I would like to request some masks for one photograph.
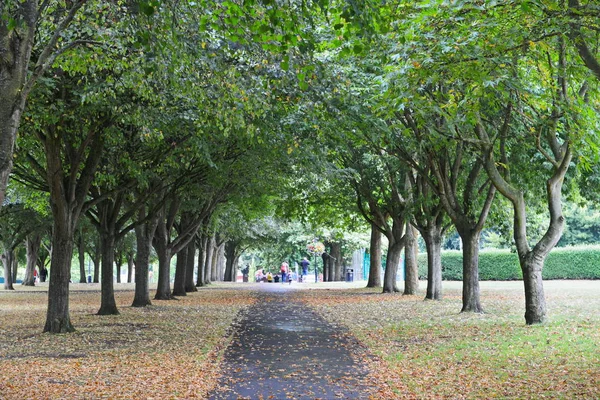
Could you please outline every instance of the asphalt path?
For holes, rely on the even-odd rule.
[[[293,292],[287,284],[268,283],[263,286],[265,290],[260,293],[258,302],[247,310],[236,323],[231,343],[225,352],[222,368],[223,374],[217,389],[210,395],[210,399],[364,399],[370,398],[367,381],[368,369],[359,356],[362,349],[357,341],[345,331],[330,324],[311,308],[294,299]]]

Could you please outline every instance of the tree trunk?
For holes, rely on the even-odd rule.
[[[13,283],[12,271],[12,267],[14,255],[14,251],[10,250],[4,252],[1,256],[4,268],[4,290],[14,290]]]
[[[155,216],[148,221],[135,227],[136,239],[135,283],[135,293],[132,307],[144,307],[151,304],[149,293],[149,279],[148,275],[149,269],[149,261],[151,252],[151,248],[156,227],[159,219]],[[143,207],[138,214],[140,219],[145,216],[145,210]]]
[[[546,320],[546,304],[542,278],[543,260],[534,256],[532,252],[521,264],[523,275],[523,279],[525,291],[525,297],[526,307],[525,316],[526,324],[529,325],[544,323]]]
[[[397,276],[397,272],[399,265],[402,250],[404,246],[404,241],[393,241],[390,245],[388,249],[386,267],[384,275],[383,289],[383,293],[392,293],[400,291],[397,286],[396,282]]]
[[[95,257],[92,257],[92,259],[94,267],[93,279],[93,283],[99,283],[100,272],[101,260],[101,249],[98,249],[98,252],[97,252]]]
[[[164,218],[161,216],[154,238],[154,245],[159,261],[158,271],[159,273],[156,294],[154,298],[156,300],[172,300],[173,298],[170,286],[170,264],[171,258],[170,249],[167,242],[168,240]]]
[[[325,252],[321,255],[321,256],[323,264],[323,282],[327,282],[332,280],[331,273],[331,258],[329,254]]]
[[[134,266],[134,254],[132,253],[127,253],[127,262],[128,266],[127,275],[127,283],[131,283],[132,282],[132,278]]]
[[[442,239],[441,230],[437,226],[436,228],[421,232],[427,248],[428,270],[428,277],[427,290],[425,299],[434,300],[442,300],[442,278],[441,249]]]
[[[196,292],[197,290],[194,281],[195,254],[196,252],[195,239],[190,241],[187,247],[186,275],[185,282],[185,292]]]
[[[121,283],[121,275],[122,265],[120,260],[119,260],[115,257],[116,276],[116,281],[117,283]]]
[[[236,255],[238,246],[237,242],[230,240],[225,245],[225,252],[226,264],[224,277],[224,281],[231,282],[235,282],[236,280],[237,267],[235,263],[239,259]]]
[[[369,276],[368,279],[367,287],[381,287],[382,285],[381,273],[382,257],[382,248],[381,250],[382,235],[381,231],[372,224],[371,227],[370,254]]]
[[[80,270],[80,283],[86,283],[87,281],[86,277],[85,264],[85,246],[83,236],[84,235],[80,232],[78,236],[77,244],[78,246],[78,258]]]
[[[206,259],[206,235],[201,235],[199,239],[198,256],[198,262],[196,287],[204,286],[206,281],[206,277],[205,273],[206,271],[205,267]]]
[[[73,332],[75,329],[71,322],[69,312],[69,288],[71,261],[72,260],[73,234],[70,227],[71,223],[68,221],[60,221],[55,217],[52,238],[52,250],[50,276],[48,294],[48,303],[47,314],[44,332],[61,333]],[[63,213],[67,218],[73,216],[68,213]]]
[[[331,253],[330,253],[333,258],[331,261],[332,265],[332,277],[333,281],[344,281],[343,272],[343,265],[342,248],[342,244],[338,242],[332,242],[331,245]]]
[[[16,254],[16,250],[13,250],[12,267],[12,278],[13,284],[17,282],[18,268],[18,259]]]
[[[0,208],[4,201],[6,190],[13,164],[13,156],[14,146],[27,94],[23,90],[27,74],[37,26],[38,6],[38,1],[20,1],[18,7],[17,20],[23,19],[17,24],[22,25],[11,33],[8,24],[9,19],[4,16],[0,21],[0,152]]]
[[[461,312],[469,312],[482,313],[483,309],[480,303],[480,294],[478,268],[479,242],[480,232],[474,232],[470,230],[459,231],[463,245],[463,281],[462,302],[463,306]]]
[[[217,246],[217,248],[214,254],[214,258],[215,266],[214,270],[217,281],[223,281],[224,276],[225,262],[224,247],[223,243]]]
[[[186,296],[185,284],[186,278],[188,253],[187,252],[188,248],[187,246],[177,253],[176,265],[176,269],[172,296]]]
[[[418,272],[418,252],[417,233],[415,228],[407,221],[406,228],[405,260],[405,280],[404,295],[416,295],[419,287]]]
[[[210,274],[212,283],[213,282],[218,281],[218,257],[220,249],[218,245],[217,247],[215,236],[212,239],[212,244],[213,250],[212,254],[211,265],[210,263],[211,270]]]
[[[35,286],[35,276],[34,272],[37,264],[39,250],[41,246],[41,242],[42,238],[39,233],[33,233],[35,234],[28,235],[26,241],[26,246],[27,264],[26,268],[25,277],[22,284],[26,286]]]
[[[102,274],[101,285],[101,305],[97,315],[119,315],[114,294],[114,280],[113,271],[115,248],[115,238],[114,233],[106,232],[101,233],[102,264],[101,269]]]
[[[206,256],[204,265],[205,269],[204,284],[210,284],[212,276],[212,264],[214,248],[214,238],[209,236],[206,240]]]

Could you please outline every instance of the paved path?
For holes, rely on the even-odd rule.
[[[369,398],[366,382],[367,367],[352,357],[350,349],[356,350],[360,348],[354,339],[339,329],[332,326],[311,309],[293,299],[293,293],[278,285],[269,284],[270,291],[261,294],[258,303],[251,307],[239,323],[224,357],[223,373],[218,390],[211,394],[210,399],[340,399]]]

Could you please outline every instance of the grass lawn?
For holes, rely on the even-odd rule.
[[[524,317],[524,298],[522,282],[481,282],[481,298],[486,314],[461,314],[461,282],[444,282],[444,298],[441,302],[423,301],[426,282],[421,282],[422,293],[417,296],[385,295],[379,294],[380,290],[367,289],[308,291],[300,293],[306,302],[318,308],[330,321],[348,328],[379,358],[376,367],[387,377],[388,387],[381,390],[385,397],[432,399],[437,398],[507,398],[530,399],[549,398],[572,399],[600,399],[600,281],[546,281],[545,286],[549,317],[548,324],[526,327]]]
[[[481,282],[481,295],[486,314],[461,314],[461,283],[444,281],[444,298],[441,302],[423,301],[426,283],[422,282],[419,296],[384,295],[377,289],[364,289],[364,282],[342,283],[293,284],[289,294],[314,307],[333,323],[351,331],[375,356],[367,357],[373,369],[388,384],[379,388],[381,398],[519,398],[600,399],[600,281],[547,281],[545,285],[550,321],[542,326],[526,326],[524,320],[524,298],[522,282]],[[153,301],[153,306],[141,309],[132,308],[133,285],[116,283],[116,298],[121,316],[95,316],[100,303],[99,285],[71,284],[71,318],[78,332],[64,335],[41,334],[46,313],[47,287],[25,288],[19,285],[14,292],[0,291],[0,397],[8,399],[104,398],[169,399],[205,398],[219,376],[218,362],[228,341],[227,331],[239,311],[257,300],[255,290],[275,284],[216,284],[175,301]]]

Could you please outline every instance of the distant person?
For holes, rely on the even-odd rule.
[[[283,261],[280,268],[281,276],[281,282],[284,283],[287,281],[287,277],[289,270],[289,266],[287,262],[285,261]]]
[[[266,276],[266,281],[270,283],[273,282],[273,276],[271,272],[268,272]]]
[[[250,267],[248,263],[241,271],[243,276],[243,282],[248,282],[249,269]]]
[[[46,282],[46,280],[48,276],[48,271],[44,265],[40,270],[40,278],[41,282]]]
[[[306,278],[308,274],[308,267],[310,264],[310,263],[306,257],[304,257],[300,264],[302,268],[302,272],[301,279],[302,282],[306,282]]]

